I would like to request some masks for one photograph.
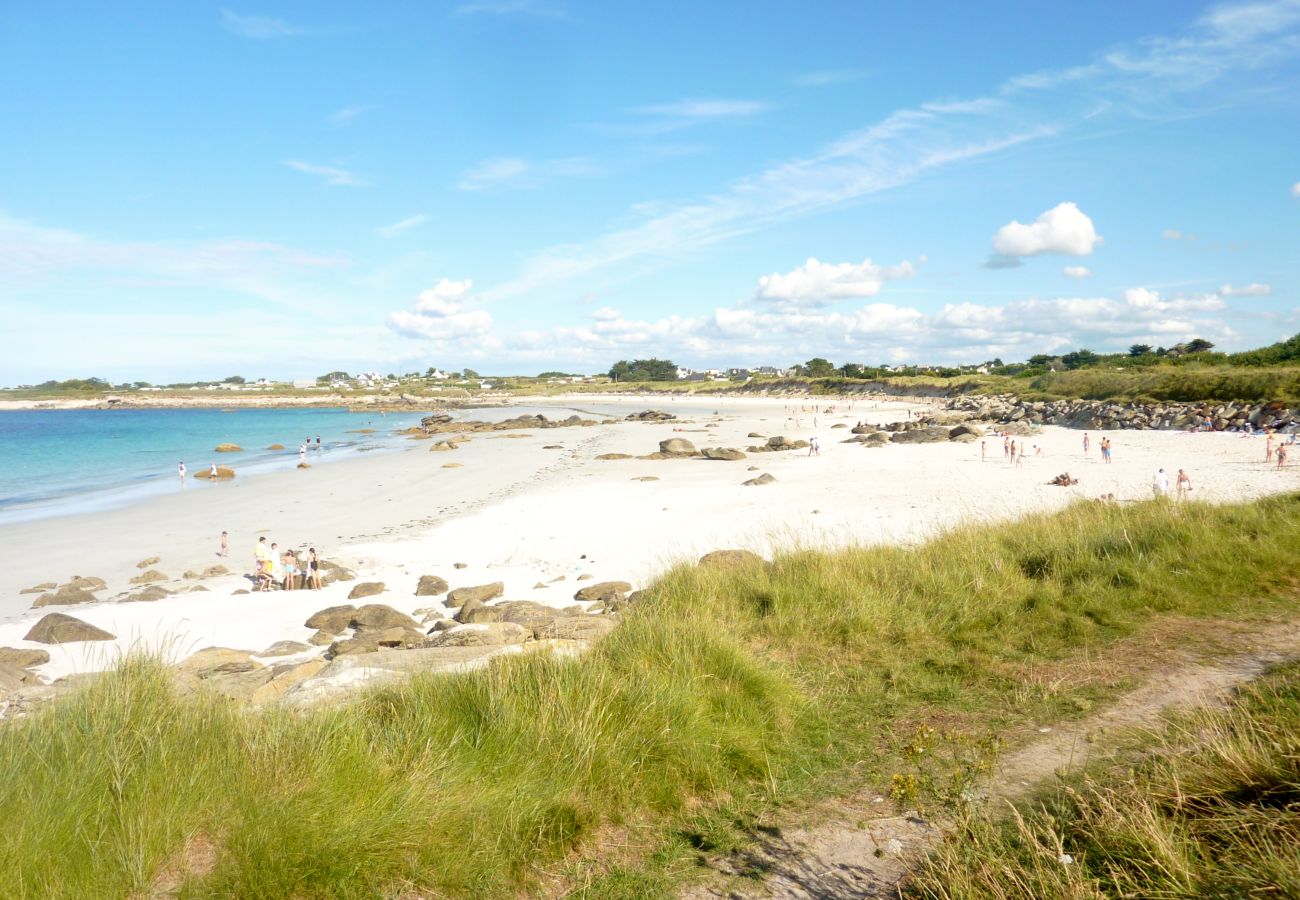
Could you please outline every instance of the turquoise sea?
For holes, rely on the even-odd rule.
[[[184,461],[191,475],[213,463],[233,465],[242,474],[297,466],[299,446],[307,439],[313,444],[310,459],[314,464],[360,452],[395,447],[401,441],[391,432],[417,424],[423,413],[353,413],[341,408],[295,408],[291,409],[152,409],[30,410],[0,412],[0,523],[123,505],[176,487],[178,462]],[[220,443],[236,443],[245,451],[228,455],[213,452]],[[286,447],[280,452],[265,449],[276,442]],[[354,433],[363,428],[376,429],[372,435]]]

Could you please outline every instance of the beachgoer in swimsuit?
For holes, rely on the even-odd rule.
[[[309,558],[308,567],[312,589],[319,590],[322,586],[319,560],[315,548],[309,548]]]
[[[222,557],[228,557],[228,536],[227,532],[223,530],[221,534],[219,555]]]
[[[1190,479],[1185,470],[1179,468],[1176,480],[1177,497],[1180,499],[1186,499],[1186,495],[1191,489]]]

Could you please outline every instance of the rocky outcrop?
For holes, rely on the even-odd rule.
[[[351,605],[341,605],[323,609],[315,613],[306,620],[305,627],[316,629],[331,635],[342,633],[350,626],[356,607]]]
[[[172,592],[157,585],[148,585],[140,590],[132,593],[123,598],[118,602],[155,602],[172,595]]]
[[[86,641],[116,640],[116,636],[74,617],[59,613],[52,613],[46,615],[35,624],[24,637],[24,640],[47,644],[59,644]]]
[[[688,440],[679,438],[673,438],[659,442],[659,453],[666,457],[688,457],[695,456],[698,452],[693,443]]]
[[[625,417],[625,421],[632,421],[649,422],[653,423],[671,421],[676,419],[675,415],[660,411],[654,410],[648,410],[638,413],[630,414]]]
[[[140,561],[135,565],[139,569],[144,570],[156,565],[160,562],[160,557],[157,556],[153,556]]]
[[[137,576],[130,579],[130,584],[151,584],[170,580],[164,573],[154,569],[150,569]]]
[[[573,596],[576,601],[585,602],[608,601],[612,599],[622,600],[632,589],[631,584],[623,581],[607,581],[587,586],[578,590]]]
[[[238,445],[231,443],[223,443],[218,445],[214,448],[215,452],[225,453],[232,452],[242,452],[243,448]]]
[[[458,608],[464,605],[467,601],[474,600],[482,603],[500,597],[504,592],[504,585],[502,581],[488,584],[458,588],[449,592],[443,604],[449,608]]]
[[[742,486],[761,486],[776,482],[776,478],[769,473],[763,473],[758,476],[742,482]]]
[[[706,459],[713,460],[736,461],[746,459],[746,454],[739,450],[732,448],[718,448],[706,448],[701,451],[701,455]]]
[[[353,613],[348,626],[359,631],[366,630],[379,630],[395,627],[415,628],[418,624],[409,616],[383,604],[371,604],[360,607]]]
[[[969,418],[1006,425],[1049,425],[1088,430],[1252,430],[1271,428],[1277,432],[1300,433],[1300,407],[1290,407],[1280,402],[1265,403],[1241,401],[1165,402],[1070,400],[1046,401],[1027,401],[1009,394],[990,397],[965,396],[949,399],[946,409],[966,414]]]
[[[764,560],[757,554],[749,550],[737,549],[714,550],[702,556],[698,562],[699,567],[725,570],[765,564]]]
[[[569,427],[586,427],[598,424],[596,420],[586,419],[574,415],[562,420],[550,420],[542,415],[523,415],[497,422],[471,421],[458,421],[448,414],[438,414],[424,417],[419,425],[426,434],[454,432],[477,432],[510,431],[529,429],[545,429]]]
[[[532,634],[520,624],[508,622],[493,622],[495,623],[461,625],[450,630],[441,632],[429,638],[426,647],[484,647],[523,644]]]
[[[415,591],[415,596],[438,596],[447,592],[449,588],[448,582],[444,579],[435,575],[425,575],[420,578]]]
[[[783,436],[774,436],[767,439],[766,444],[747,447],[748,452],[753,453],[778,452],[795,450],[808,448],[808,442],[803,440],[796,440],[792,441]]]
[[[385,589],[385,584],[382,582],[361,582],[354,586],[350,591],[347,599],[352,600],[373,596],[382,593]]]
[[[35,649],[0,647],[0,663],[21,668],[28,668],[48,663],[50,659],[49,653],[43,650]]]
[[[633,458],[632,454],[620,453],[606,453],[595,457],[596,460],[624,460]]]
[[[32,604],[32,608],[40,608],[53,605],[73,605],[94,602],[98,602],[99,598],[86,589],[65,585],[55,591],[43,594]]]

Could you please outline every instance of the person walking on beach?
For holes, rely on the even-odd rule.
[[[980,446],[981,458],[981,462],[984,462],[986,457],[986,441],[981,440]]]
[[[1010,461],[1010,448],[1009,450],[1010,439],[1008,435],[1004,434],[1003,439],[1004,461]]]
[[[1153,480],[1153,494],[1156,499],[1160,499],[1168,495],[1169,487],[1169,478],[1164,468],[1159,468]]]
[[[1270,429],[1266,434],[1266,449],[1265,462],[1267,463],[1272,461],[1274,448],[1273,446],[1274,440],[1274,434]]]
[[[1280,470],[1285,466],[1288,455],[1288,445],[1279,445],[1276,452],[1277,462],[1277,469]]]
[[[1091,444],[1089,435],[1086,431],[1083,436],[1083,450],[1085,457],[1086,457],[1090,450],[1090,444]]]
[[[225,530],[221,531],[219,557],[228,557],[228,534]]]
[[[305,463],[305,459],[307,447],[307,443],[303,443],[305,444],[300,445],[299,452],[300,460],[300,464]]]
[[[186,475],[186,468],[184,462],[180,461],[178,465],[178,472],[180,481],[184,486]]]
[[[1177,498],[1180,500],[1185,500],[1191,488],[1190,478],[1184,470],[1180,468],[1177,475],[1176,484]]]
[[[210,464],[210,479],[214,480],[218,478],[218,470],[217,466],[214,462]]]
[[[1103,437],[1101,441],[1100,448],[1103,459],[1104,462],[1108,464],[1112,461],[1111,448],[1111,443],[1109,437]]]

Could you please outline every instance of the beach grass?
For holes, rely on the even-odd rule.
[[[579,660],[528,654],[457,676],[420,677],[337,707],[253,712],[207,697],[179,696],[159,662],[140,656],[48,709],[0,728],[0,815],[11,826],[0,833],[0,895],[19,897],[174,896],[199,897],[485,897],[572,891],[591,897],[664,896],[693,872],[700,855],[744,843],[759,821],[817,798],[871,786],[912,804],[941,803],[979,771],[988,752],[1033,733],[1033,725],[1081,716],[1130,684],[1095,661],[1175,620],[1247,620],[1296,611],[1295,547],[1300,545],[1300,494],[1235,505],[1086,503],[1004,525],[960,528],[917,547],[872,547],[830,551],[795,548],[766,563],[721,570],[682,564],[645,590],[612,634]]]
[[[1300,663],[1280,667],[1242,690],[1228,709],[1202,709],[1180,713],[1160,729],[1144,735],[1130,753],[1128,766],[1076,777],[1022,810],[994,817],[983,811],[965,816],[955,839],[943,842],[918,868],[904,896],[937,900],[1045,897],[1086,899],[1114,897],[1300,897]]]

